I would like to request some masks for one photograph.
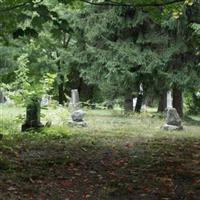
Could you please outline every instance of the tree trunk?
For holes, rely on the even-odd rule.
[[[160,95],[160,96],[158,108],[157,112],[164,112],[167,107],[167,93],[165,92]]]
[[[125,113],[132,112],[133,110],[133,106],[132,99],[125,99],[124,102],[124,109]]]
[[[141,111],[143,99],[143,94],[139,94],[137,98],[137,100],[135,108],[135,112],[140,113]]]
[[[59,81],[58,90],[58,98],[59,104],[64,105],[65,99],[64,84],[64,77],[62,73],[61,67],[61,63],[64,64],[64,62],[59,59],[57,63],[58,67],[58,74],[60,82]],[[64,33],[63,36],[63,48],[67,49],[70,41],[71,39],[71,35],[68,36],[68,39],[66,39],[66,33]],[[57,54],[59,57],[58,53]]]
[[[63,84],[64,80],[63,78],[63,80],[58,86],[58,96],[59,94],[58,98],[59,104],[64,105],[64,97],[65,99],[64,92],[64,82]],[[60,79],[62,78],[61,76]]]
[[[127,95],[125,95],[124,104],[124,112],[127,113],[133,112],[133,98],[131,94],[132,93],[127,93]]]
[[[60,105],[64,105],[65,98],[64,91],[64,76],[62,75],[61,68],[61,63],[62,62],[58,61],[58,76],[59,80],[58,87],[58,100]]]
[[[182,90],[177,87],[174,87],[173,90],[173,107],[176,108],[177,111],[180,117],[183,117],[183,103]]]

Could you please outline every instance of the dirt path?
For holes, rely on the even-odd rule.
[[[173,141],[153,140],[145,142],[126,142],[110,146],[101,144],[96,145],[85,141],[74,143],[64,140],[55,140],[50,142],[32,143],[22,142],[12,148],[4,147],[0,150],[6,155],[7,160],[1,161],[0,178],[0,200],[32,200],[83,200],[81,199],[102,200],[106,199],[121,200],[131,199],[138,200],[200,200],[200,141],[196,140],[183,140]]]

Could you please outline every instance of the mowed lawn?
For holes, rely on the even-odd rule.
[[[20,133],[20,119],[19,115],[23,115],[25,111],[23,108],[18,108],[11,106],[0,105],[1,114],[0,123],[0,133],[4,135],[2,140],[0,140],[0,199],[5,200],[32,200],[80,200],[84,199],[99,200],[124,200],[128,199],[133,200],[200,200],[200,122],[198,117],[188,118],[183,122],[184,130],[176,132],[167,132],[160,129],[166,119],[152,112],[123,116],[120,110],[87,110],[87,115],[85,118],[88,123],[88,127],[84,128],[70,128],[67,123],[69,118],[69,113],[67,109],[62,107],[57,107],[42,111],[44,115],[42,119],[44,124],[47,120],[52,120],[52,126],[37,133]]]

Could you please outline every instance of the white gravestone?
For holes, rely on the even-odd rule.
[[[71,90],[71,96],[70,107],[74,108],[73,109],[73,110],[77,110],[80,109],[79,94],[77,89],[73,89],[75,90]]]
[[[137,102],[137,98],[133,98],[133,110],[134,112],[135,108]]]
[[[49,106],[51,103],[51,96],[49,95],[44,95],[42,98],[41,102],[41,106]]]
[[[167,93],[167,109],[172,108],[173,108],[172,101],[173,101],[172,98],[172,93],[173,92],[169,91]]]
[[[87,124],[84,120],[83,118],[86,113],[82,110],[80,109],[79,94],[77,89],[73,89],[75,90],[71,90],[71,97],[70,106],[73,110],[72,115],[71,113],[71,118],[68,122],[69,125],[72,126],[79,126],[83,127],[87,126]]]

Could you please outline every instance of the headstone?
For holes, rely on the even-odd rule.
[[[137,98],[133,98],[133,110],[135,110],[136,104],[137,102]]]
[[[83,118],[85,115],[86,113],[82,110],[80,109],[75,111],[71,114],[71,118],[68,123],[69,123],[70,126],[79,126],[83,127],[87,126],[87,124],[84,120]]]
[[[41,106],[49,106],[51,102],[51,96],[49,95],[45,95],[44,97],[43,95],[41,102]]]
[[[77,89],[73,89],[75,90],[71,90],[71,95],[70,108],[71,106],[73,110],[77,110],[80,109],[79,94]]]
[[[166,123],[163,127],[164,130],[170,130],[168,131],[177,130],[182,130],[183,128],[181,124],[181,119],[178,114],[176,109],[174,108],[168,108],[167,113]]]
[[[25,131],[31,130],[32,129],[36,130],[41,128],[45,126],[41,123],[40,118],[40,99],[36,97],[35,97],[33,98],[32,98],[30,102],[28,104],[26,110],[26,118],[25,122],[22,126],[22,132]]]
[[[109,101],[105,101],[103,104],[104,107],[108,109],[113,109],[114,105],[114,102],[111,100],[107,100]]]
[[[173,102],[172,97],[172,93],[173,92],[169,91],[167,93],[167,109],[174,107],[172,105],[172,100]]]
[[[2,89],[0,89],[0,103],[5,103],[6,102],[6,98]]]
[[[140,113],[141,111],[142,106],[143,102],[143,98],[144,94],[143,84],[141,83],[139,86],[139,94],[137,98],[137,101],[135,107],[135,112]]]

